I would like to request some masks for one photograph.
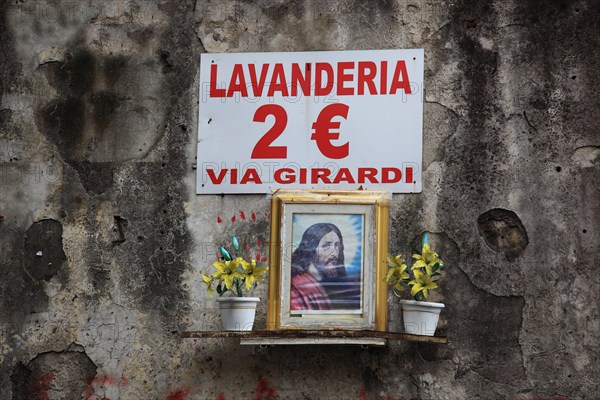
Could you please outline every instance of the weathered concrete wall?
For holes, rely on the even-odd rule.
[[[0,13],[0,250],[0,399],[360,399],[502,399],[532,397],[592,398],[599,395],[600,277],[597,256],[600,250],[600,78],[600,3],[592,1],[343,1],[171,1],[27,1],[3,1]],[[214,246],[231,234],[265,243],[268,239],[268,202],[264,196],[195,196],[194,175],[199,54],[205,52],[331,50],[423,47],[426,55],[424,193],[394,196],[392,208],[391,251],[406,250],[426,230],[446,262],[446,278],[435,298],[446,303],[441,326],[452,342],[446,346],[394,342],[382,350],[346,347],[241,348],[232,340],[180,340],[178,330],[218,328],[216,304],[200,289],[195,270],[214,259]],[[390,295],[390,326],[399,329],[398,302]],[[261,303],[257,325],[265,323],[265,306]],[[265,245],[254,245],[266,255]],[[266,299],[266,287],[257,294]]]

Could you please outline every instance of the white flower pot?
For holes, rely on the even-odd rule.
[[[427,302],[410,300],[401,300],[403,312],[404,326],[405,333],[419,335],[434,336],[441,310],[446,306],[442,303]]]
[[[260,299],[256,297],[221,297],[216,299],[219,304],[222,318],[223,329],[227,331],[251,331],[252,329],[255,316],[256,306]]]

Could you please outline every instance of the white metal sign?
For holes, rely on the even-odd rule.
[[[387,190],[395,193],[421,192],[424,53],[422,49],[396,50],[269,53],[202,54],[200,69],[200,94],[197,161],[197,194],[232,193],[267,193],[276,188],[297,189]]]

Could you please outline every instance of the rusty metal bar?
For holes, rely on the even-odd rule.
[[[180,333],[181,338],[275,338],[279,339],[308,338],[379,338],[391,340],[401,340],[430,343],[447,344],[449,340],[445,337],[439,336],[432,336],[414,335],[405,333],[363,330],[267,330],[265,331],[185,331]]]

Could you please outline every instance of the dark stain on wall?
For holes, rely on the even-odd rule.
[[[127,66],[127,58],[122,55],[112,55],[105,58],[102,70],[103,75],[106,83],[109,89],[112,89],[121,76],[124,72]]]
[[[600,80],[595,70],[600,61],[598,34],[600,30],[600,3],[584,1],[555,1],[531,0],[523,3],[517,11],[521,15],[529,17],[526,26],[531,45],[526,55],[529,59],[546,60],[538,64],[538,68],[543,70],[543,84],[538,85],[547,107],[531,113],[532,123],[536,126],[542,126],[554,134],[553,140],[544,140],[544,135],[538,135],[538,146],[552,149],[557,157],[564,157],[557,145],[563,140],[568,140],[575,137],[581,138],[581,142],[597,143],[598,132],[595,127],[600,116],[600,99],[597,94],[600,90]],[[553,126],[549,117],[549,108],[558,111],[561,123],[559,127]],[[556,94],[565,96],[557,99]]]
[[[271,3],[271,6],[265,9],[264,10],[264,14],[270,18],[275,21],[280,21],[285,20],[288,14],[292,14],[296,19],[301,19],[304,14],[305,7],[305,3],[302,1],[294,0],[279,4],[275,3]]]
[[[24,268],[31,277],[36,280],[50,280],[59,270],[67,258],[63,250],[62,231],[62,224],[55,220],[47,219],[36,222],[29,228],[25,234],[24,245]]]
[[[159,58],[162,65],[162,71],[165,75],[166,74],[172,71],[173,67],[170,51],[166,50],[161,50],[158,55],[159,55]]]
[[[448,348],[437,348],[434,352],[426,346],[419,346],[427,360],[458,358],[457,380],[467,372],[473,370],[490,381],[511,384],[525,379],[522,352],[519,341],[522,324],[522,311],[525,303],[523,297],[511,296],[496,296],[476,287],[472,281],[474,277],[467,275],[460,267],[460,252],[457,244],[445,234],[429,234],[432,247],[438,253],[444,262],[442,279],[439,284],[445,306],[440,319],[440,329],[437,334],[446,335],[451,339]]]
[[[526,230],[518,216],[513,212],[509,210],[499,209],[492,209],[479,216],[478,220],[479,232],[489,247],[496,252],[503,253],[508,260],[512,261],[521,255],[527,246],[529,242]]]
[[[62,159],[74,168],[86,190],[96,194],[105,193],[112,185],[112,165],[108,162],[94,162],[89,160],[91,152],[95,150],[99,142],[107,139],[104,134],[107,127],[114,118],[122,99],[112,88],[123,72],[127,60],[122,56],[108,56],[104,59],[96,55],[83,44],[73,41],[64,62],[52,62],[41,65],[39,69],[43,71],[50,85],[56,89],[58,96],[46,103],[40,102],[35,113],[37,127],[57,147]],[[94,88],[102,78],[109,90]]]
[[[67,350],[62,352],[50,352],[39,354],[26,365],[20,362],[16,365],[10,378],[12,385],[12,400],[40,400],[57,398],[68,399],[80,399],[82,395],[96,374],[96,366],[85,352]]]
[[[66,53],[65,62],[52,62],[43,65],[44,71],[50,85],[60,92],[62,96],[71,96],[81,98],[92,90],[96,77],[96,59],[93,53],[83,45],[75,45]]]
[[[364,400],[371,400],[380,399],[379,394],[384,391],[384,384],[377,374],[377,372],[367,365],[363,370],[362,377],[362,386],[367,397],[364,398]]]
[[[22,267],[23,262],[21,253],[11,255],[10,263],[0,263],[2,267],[0,287],[0,297],[2,300],[0,304],[0,313],[5,318],[4,322],[9,324],[15,329],[19,329],[23,319],[32,313],[46,311],[48,307],[48,297],[45,292],[42,283],[33,279]]]
[[[452,324],[447,328],[448,336],[453,338],[455,349],[467,349],[468,357],[458,366],[457,377],[461,376],[472,369],[485,378],[492,381],[507,384],[512,384],[525,379],[525,370],[523,364],[523,356],[519,341],[522,324],[522,315],[524,304],[524,298],[515,296],[497,297],[474,287],[466,277],[462,279],[456,279],[447,289],[455,288],[458,292],[448,302],[445,316]],[[459,274],[453,274],[452,280]],[[463,302],[457,300],[462,298]],[[497,367],[502,364],[502,368]]]
[[[415,233],[422,229],[421,225],[422,221],[422,209],[423,199],[418,196],[412,196],[404,198],[397,213],[392,210],[391,217],[389,244],[389,251],[395,255],[401,252],[413,254],[412,251],[415,250],[406,248],[410,246],[415,238]]]
[[[11,122],[12,118],[12,111],[9,109],[3,109],[1,110],[0,111],[0,129],[3,129],[5,125]]]
[[[22,65],[17,61],[16,52],[14,48],[13,36],[9,26],[8,18],[11,5],[8,1],[0,2],[0,36],[3,40],[0,40],[0,54],[2,54],[2,62],[0,62],[0,94],[5,94],[13,92],[22,70]],[[0,109],[2,109],[2,96],[0,96]]]
[[[163,11],[172,16],[170,25],[160,36],[160,48],[169,50],[156,52],[156,63],[163,66],[162,95],[160,100],[164,107],[166,117],[159,129],[164,131],[166,149],[158,151],[159,161],[137,161],[134,173],[121,175],[120,189],[113,197],[115,214],[127,220],[127,237],[139,240],[127,240],[117,246],[113,245],[112,259],[114,267],[118,269],[125,293],[137,302],[135,308],[164,317],[164,329],[173,329],[174,314],[187,307],[185,300],[187,294],[180,284],[182,272],[188,268],[187,259],[192,243],[186,224],[186,215],[184,204],[189,194],[183,183],[183,178],[188,172],[186,153],[192,132],[180,121],[191,121],[196,110],[189,100],[189,93],[192,89],[199,62],[200,45],[190,33],[193,22],[192,4],[167,3],[159,6]]]
[[[80,162],[76,161],[71,162],[72,166],[77,172],[81,182],[86,191],[96,194],[101,194],[107,191],[111,187],[113,179],[113,170],[114,166],[112,162],[90,162],[86,160]]]
[[[456,131],[445,143],[444,160],[446,166],[443,179],[444,185],[453,189],[440,191],[441,198],[438,204],[438,214],[443,215],[454,215],[457,209],[463,209],[469,206],[461,199],[476,199],[479,203],[489,201],[494,187],[501,184],[502,174],[498,173],[502,161],[500,155],[507,153],[499,133],[502,124],[497,120],[501,110],[498,101],[498,78],[497,74],[500,58],[496,51],[485,48],[480,44],[480,38],[485,37],[494,39],[497,34],[497,15],[492,3],[466,0],[454,4],[449,9],[448,24],[442,28],[438,39],[434,39],[433,51],[439,59],[433,70],[452,64],[457,65],[458,74],[456,84],[450,88],[443,87],[442,92],[453,91],[462,111]],[[439,77],[433,76],[433,81],[439,81]],[[438,73],[444,74],[441,68]]]
[[[33,224],[27,232],[15,221],[14,216],[0,221],[0,310],[0,331],[9,345],[17,338],[12,334],[20,334],[23,323],[31,314],[47,311],[49,299],[44,289],[44,279],[54,276],[64,261],[64,253],[62,253],[62,227],[54,221],[48,220]],[[36,255],[37,251],[49,249],[40,256]],[[11,345],[17,349],[19,345],[15,343]]]
[[[64,225],[71,223],[74,223],[74,216],[87,206],[88,194],[82,186],[79,174],[74,169],[65,168],[61,177],[61,184],[60,189],[55,192],[50,198],[49,200],[58,205],[58,208],[65,213],[65,217],[60,218]]]
[[[119,99],[118,94],[110,91],[100,91],[92,94],[91,97],[90,102],[92,106],[92,116],[95,126],[95,133],[100,134],[105,130],[112,118],[119,104]]]
[[[119,251],[113,251],[115,264],[123,277],[123,288],[128,295],[136,299],[138,308],[168,314],[178,308],[185,294],[179,282],[183,271],[187,266],[185,262],[191,241],[185,225],[185,214],[182,207],[184,194],[178,188],[180,182],[172,170],[166,171],[158,161],[150,163],[139,163],[135,175],[125,177],[123,188],[116,200],[118,215],[127,219],[127,237],[141,237],[141,240],[128,240],[118,245]],[[142,199],[153,199],[148,202]]]
[[[154,36],[154,30],[152,26],[148,26],[146,27],[142,27],[139,29],[131,30],[127,32],[127,36],[133,40],[137,43],[143,45],[149,42]]]
[[[85,125],[85,105],[81,98],[70,96],[52,100],[43,106],[38,115],[41,120],[38,124],[47,138],[57,146],[62,158],[66,161],[72,161],[77,151],[82,145],[82,135]]]

